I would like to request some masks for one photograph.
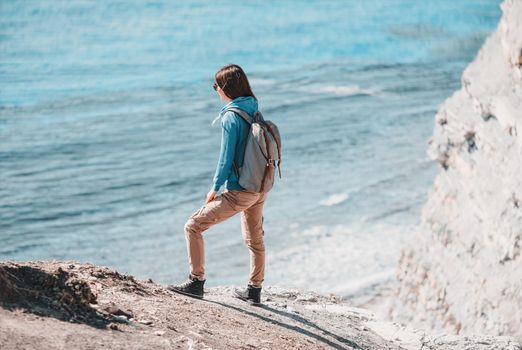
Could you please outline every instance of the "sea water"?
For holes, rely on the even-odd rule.
[[[210,126],[223,103],[212,88],[214,71],[229,62],[238,63],[246,70],[263,114],[279,126],[283,141],[282,177],[269,194],[264,213],[266,256],[265,283],[301,287],[348,297],[370,295],[391,279],[402,247],[411,240],[439,166],[425,154],[438,106],[460,86],[461,72],[496,25],[501,13],[498,0],[438,1],[255,1],[251,2],[205,1],[41,1],[1,3],[0,11],[0,260],[71,259],[104,265],[165,284],[185,280],[189,271],[183,226],[187,218],[203,204],[217,165],[221,131],[219,123]],[[243,241],[238,215],[204,232],[207,287],[228,284],[245,285],[249,278],[249,252]]]

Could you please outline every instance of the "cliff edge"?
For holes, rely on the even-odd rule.
[[[411,245],[403,250],[397,269],[398,286],[395,290],[396,301],[387,309],[392,320],[421,328],[448,332],[454,334],[485,334],[510,335],[522,341],[522,70],[522,0],[505,0],[501,6],[503,14],[496,31],[487,39],[474,60],[465,70],[462,76],[462,87],[443,103],[436,116],[433,136],[429,140],[428,155],[442,165],[422,211],[422,219]]]
[[[232,287],[228,286],[205,289],[205,298],[201,300],[171,292],[150,280],[142,281],[108,268],[71,261],[40,261],[19,263],[10,262],[0,263],[0,349],[187,349],[430,349],[498,349],[521,350],[522,346],[509,337],[491,337],[487,336],[465,337],[446,335],[431,337],[419,330],[402,327],[394,323],[378,321],[370,311],[355,307],[333,295],[326,296],[307,291],[271,286],[263,287],[262,306],[253,306],[231,296]]]

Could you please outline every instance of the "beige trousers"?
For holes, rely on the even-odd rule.
[[[250,251],[250,272],[249,283],[257,287],[261,286],[264,279],[265,257],[263,222],[263,207],[268,193],[260,193],[248,191],[230,190],[224,190],[224,192],[216,196],[214,200],[204,205],[189,217],[184,227],[188,254],[190,264],[191,274],[201,280],[205,279],[205,274],[204,265],[205,261],[204,250],[204,242],[202,233],[212,226],[221,222],[235,215],[236,213],[241,212],[241,225],[244,242]]]

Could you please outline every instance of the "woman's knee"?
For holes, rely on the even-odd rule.
[[[254,237],[244,238],[245,245],[251,249],[253,249],[257,251],[264,251],[265,249],[264,243],[263,236],[256,236]]]
[[[184,226],[184,231],[186,236],[192,236],[201,234],[201,230],[199,230],[197,223],[193,218],[189,218],[186,222]]]

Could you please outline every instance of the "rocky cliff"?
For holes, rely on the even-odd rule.
[[[442,165],[422,211],[421,223],[410,246],[403,250],[397,269],[398,285],[395,291],[398,301],[389,306],[389,315],[395,321],[433,330],[442,330],[456,334],[486,334],[509,335],[522,340],[522,73],[522,0],[507,0],[501,4],[503,14],[497,29],[485,42],[474,60],[465,70],[462,76],[462,87],[443,103],[436,116],[433,135],[428,142],[428,155]]]
[[[389,322],[379,321],[371,311],[355,307],[333,295],[322,295],[309,291],[272,286],[263,287],[262,306],[252,306],[231,296],[232,286],[224,286],[205,289],[205,299],[197,299],[171,292],[151,280],[143,281],[107,268],[75,262],[40,261],[19,263],[0,263],[0,349],[176,349],[361,349],[370,350],[433,349],[522,350],[522,345],[510,337],[478,336],[468,337],[447,335],[431,336],[422,331]]]

